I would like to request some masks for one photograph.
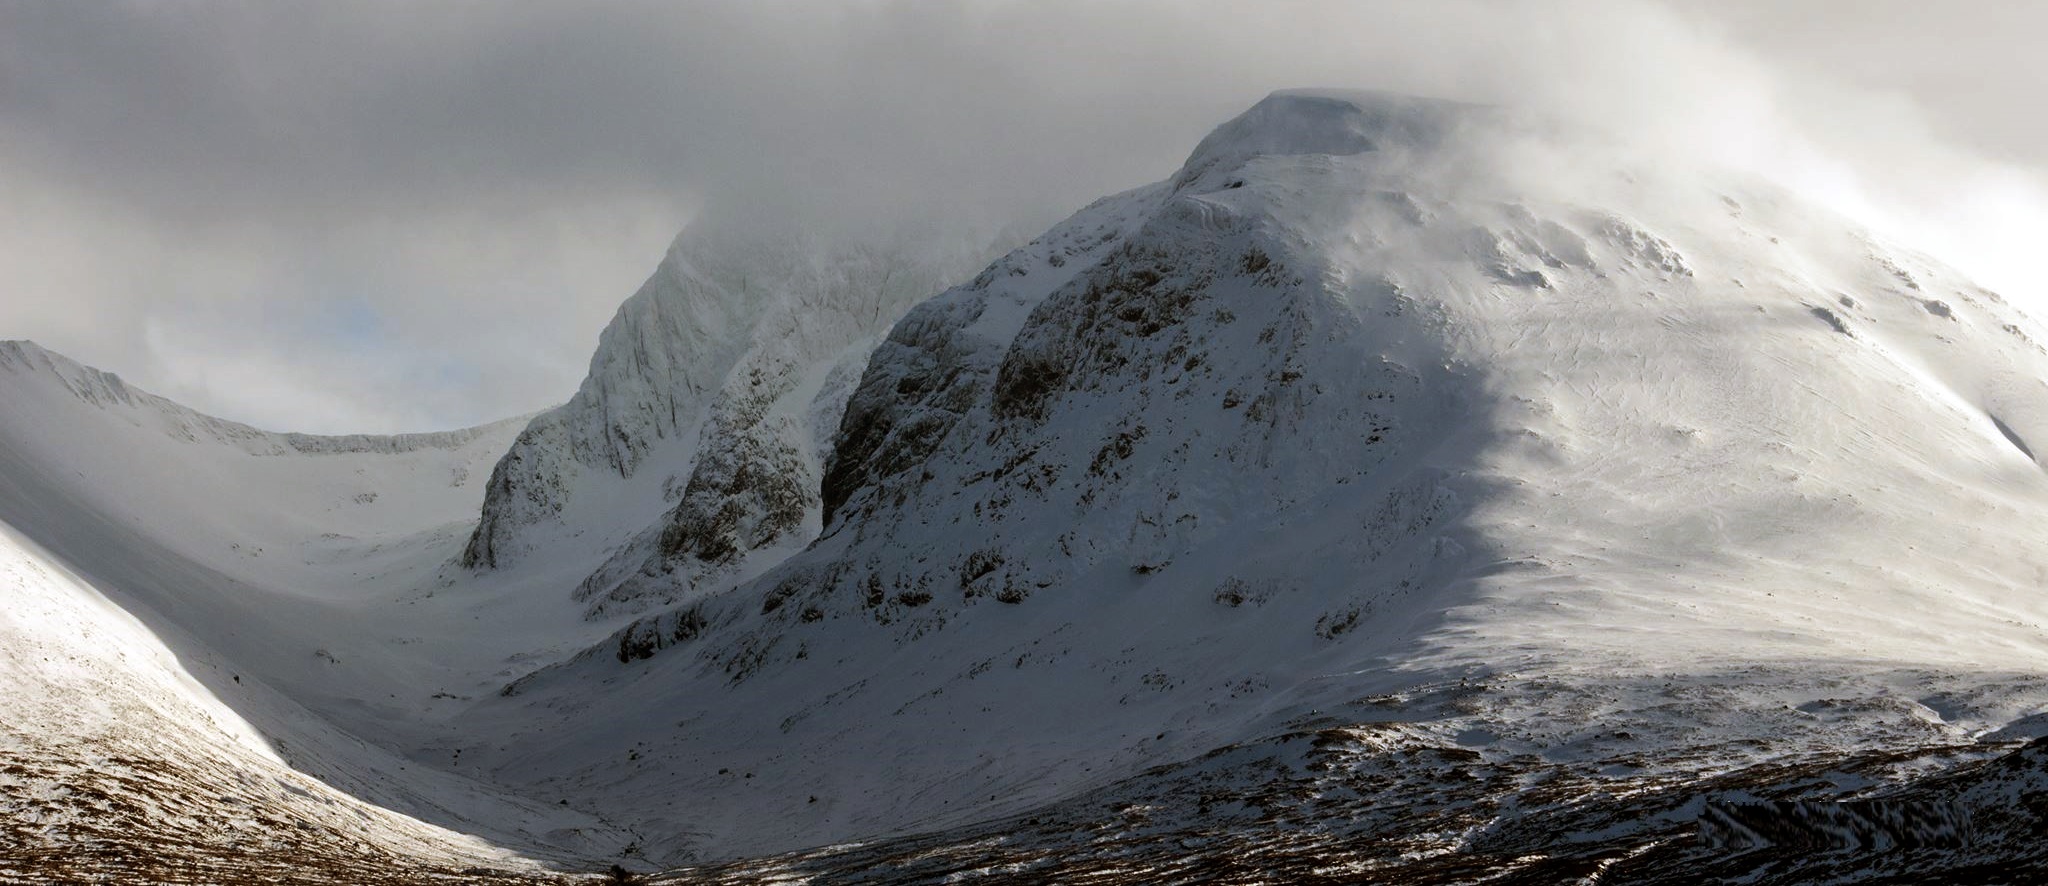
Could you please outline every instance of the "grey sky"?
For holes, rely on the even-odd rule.
[[[1167,174],[1204,131],[1276,87],[1361,86],[1531,104],[1668,139],[1686,150],[1807,180],[1844,203],[1886,217],[2000,287],[2030,283],[2031,245],[2048,227],[2035,170],[2048,163],[2048,135],[2036,114],[2048,67],[2026,42],[2048,25],[2048,7],[2003,3],[1266,2],[668,3],[0,3],[0,336],[36,340],[199,408],[274,428],[381,432],[471,423],[543,407],[572,392],[604,320],[650,271],[674,232],[702,205],[839,217],[1035,219]]]

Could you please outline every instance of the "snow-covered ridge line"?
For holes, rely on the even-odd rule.
[[[532,416],[518,416],[457,430],[386,435],[366,434],[330,435],[269,431],[207,414],[132,386],[115,374],[83,364],[27,340],[0,340],[0,369],[60,384],[80,400],[108,411],[122,410],[154,418],[168,436],[190,442],[209,440],[236,446],[254,455],[369,453],[400,453],[431,449],[456,449],[507,425],[527,422]]]

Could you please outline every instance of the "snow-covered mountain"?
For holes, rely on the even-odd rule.
[[[508,747],[477,751],[505,776],[632,806],[718,855],[955,823],[1036,804],[1285,727],[1293,718],[1441,675],[1531,671],[1612,685],[1584,692],[1634,698],[1628,679],[1764,663],[1843,679],[1912,666],[1957,675],[2038,669],[2048,645],[2035,583],[2048,554],[2033,534],[2048,486],[2025,441],[2045,434],[2038,327],[1956,275],[1757,182],[1648,165],[1608,150],[1606,172],[1582,172],[1587,141],[1480,108],[1375,95],[1279,93],[1217,130],[1169,180],[1096,203],[967,283],[916,307],[877,350],[849,406],[821,491],[830,516],[820,541],[737,590],[643,619],[568,666],[541,671],[472,712],[506,733]],[[1953,737],[1995,728],[2024,701],[1917,708]],[[1476,703],[1438,733],[1563,742]],[[535,708],[567,721],[606,722],[618,750],[585,760]],[[1658,747],[1685,746],[1703,706],[1673,716]],[[1847,745],[1886,729],[1875,716],[1834,734]]]
[[[526,424],[396,440],[274,436],[204,418],[24,345],[0,352],[0,516],[45,573],[38,621],[8,623],[17,647],[105,593],[178,654],[100,665],[140,688],[198,711],[218,701],[277,741],[323,749],[294,767],[349,783],[346,794],[522,852],[660,864],[789,853],[687,876],[1051,876],[1469,879],[1486,869],[1582,878],[1613,869],[1680,881],[1707,862],[1677,842],[1713,797],[1963,796],[2003,860],[2044,817],[1999,806],[2048,778],[2023,742],[2048,732],[2048,544],[2034,530],[2048,514],[2048,359],[2042,327],[1952,271],[1761,181],[1685,165],[1495,109],[1370,93],[1279,92],[1217,129],[1166,180],[1100,200],[970,278],[972,237],[815,241],[703,230],[685,236],[607,331],[577,397]],[[177,713],[177,765],[250,770],[233,728]],[[63,680],[18,656],[16,696],[47,698]],[[461,840],[423,824],[413,835],[452,860]]]
[[[577,589],[596,615],[640,605],[641,575],[678,576],[668,587],[743,568],[749,552],[800,536],[806,519],[816,523],[816,466],[833,430],[845,391],[833,381],[857,372],[874,338],[916,301],[973,272],[988,259],[989,243],[962,230],[878,226],[873,230],[817,230],[778,224],[712,221],[696,223],[676,240],[656,272],[605,328],[583,385],[567,404],[535,417],[493,471],[479,523],[461,554],[460,564],[471,569],[499,569],[540,548],[553,558],[598,556],[604,565]]]

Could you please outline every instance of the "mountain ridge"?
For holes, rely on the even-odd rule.
[[[83,364],[29,340],[0,340],[0,369],[20,373],[38,373],[56,380],[82,401],[101,407],[152,410],[164,414],[171,424],[164,432],[183,439],[196,440],[202,434],[218,441],[244,446],[253,454],[365,452],[402,452],[428,448],[447,448],[465,445],[506,425],[529,421],[530,415],[515,416],[454,430],[384,434],[313,434],[264,430],[244,423],[213,416],[127,384],[119,375]]]

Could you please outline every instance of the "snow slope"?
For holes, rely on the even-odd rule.
[[[1951,272],[1758,182],[1644,161],[1596,140],[1468,106],[1371,94],[1277,93],[1207,138],[1168,181],[1103,200],[905,317],[876,352],[850,404],[822,484],[829,519],[821,540],[744,586],[643,620],[569,664],[538,672],[470,712],[508,746],[477,751],[503,779],[595,797],[716,857],[939,826],[1015,810],[1281,728],[1302,714],[1449,674],[1523,673],[1573,681],[1625,711],[1657,708],[1633,681],[1761,663],[1889,698],[1892,671],[1938,674],[1901,704],[1966,737],[2036,709],[2038,688],[1930,707],[1990,673],[2039,672],[2048,649],[2039,594],[2048,481],[2030,454],[2048,431],[2040,328]],[[1419,713],[1448,735],[1507,741],[1511,697]],[[1717,727],[1706,704],[1674,707],[1658,747],[1676,749]],[[1847,718],[1824,733],[1844,748],[1896,740],[1883,718]],[[1518,740],[1567,743],[1583,725],[1561,715]],[[605,722],[602,744],[545,723]]]
[[[337,858],[359,872],[368,856],[387,854],[417,865],[534,869],[535,864],[472,835],[432,826],[366,802],[312,775],[340,761],[361,767],[340,777],[346,786],[372,773],[359,760],[306,760],[330,748],[274,747],[264,735],[189,675],[180,660],[154,633],[36,545],[0,526],[0,587],[8,603],[0,612],[0,679],[7,716],[0,719],[0,821],[7,822],[6,849],[0,849],[0,880],[51,872],[32,865],[40,858],[56,858],[61,865],[80,854],[116,854],[146,841],[167,857],[177,850],[275,856],[309,870]]]
[[[491,461],[510,442],[517,420],[451,433],[381,437],[321,437],[270,433],[200,415],[25,342],[0,342],[0,525],[7,532],[9,635],[3,645],[16,670],[2,687],[18,753],[42,768],[36,785],[85,777],[136,779],[154,771],[198,794],[176,798],[191,816],[327,822],[363,818],[388,852],[441,845],[424,858],[510,860],[485,839],[545,856],[577,853],[594,841],[608,849],[627,839],[589,816],[525,800],[406,758],[402,753],[463,690],[461,680],[502,681],[506,654],[530,655],[550,642],[574,643],[575,611],[557,602],[549,619],[488,589],[455,588],[436,578],[466,533]],[[214,785],[243,770],[262,795],[241,813],[209,802]],[[172,801],[159,796],[122,798],[145,806]],[[467,635],[470,624],[497,629]]]

